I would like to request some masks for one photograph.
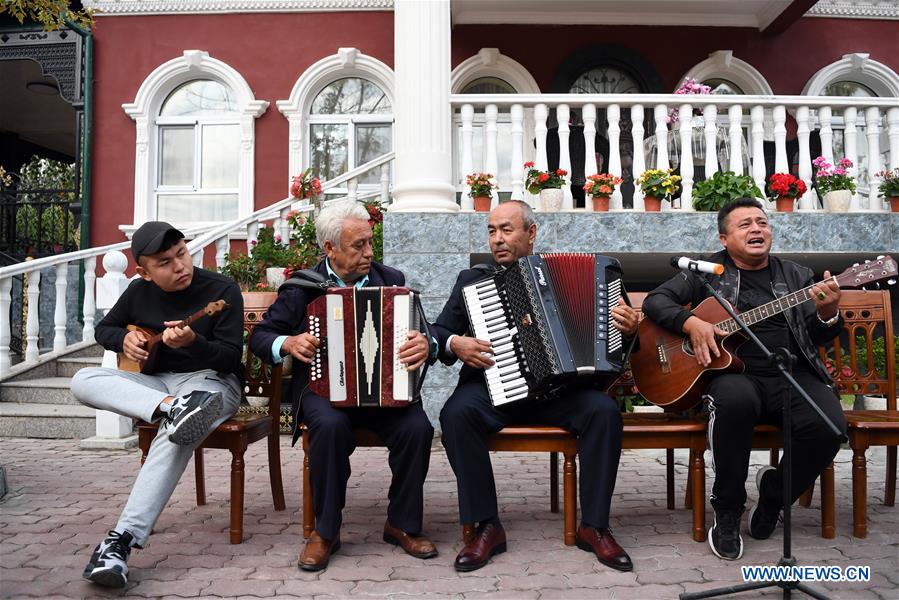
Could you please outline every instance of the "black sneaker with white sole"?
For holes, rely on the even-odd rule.
[[[223,408],[222,393],[196,390],[177,398],[172,403],[170,411],[166,417],[165,425],[171,442],[179,445],[192,446],[206,437],[211,426],[219,416]]]
[[[776,477],[776,468],[767,465],[757,472],[756,479],[759,500],[750,510],[748,517],[748,532],[751,537],[761,540],[768,539],[773,533],[780,519],[781,513],[781,505],[763,501],[766,496],[762,492],[765,478]]]
[[[709,544],[714,554],[720,558],[727,560],[736,560],[742,557],[743,549],[743,543],[739,528],[742,514],[745,508],[741,507],[736,510],[723,510],[715,509],[715,521],[708,534]]]
[[[110,529],[107,536],[95,549],[88,563],[83,572],[82,577],[105,587],[118,588],[124,587],[127,583],[128,568],[127,563],[134,540],[130,532],[120,533]]]

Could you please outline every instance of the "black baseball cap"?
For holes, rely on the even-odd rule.
[[[150,256],[170,247],[177,241],[185,237],[183,233],[167,222],[157,221],[151,221],[143,224],[134,234],[131,241],[131,250],[134,260],[138,261],[141,256]]]

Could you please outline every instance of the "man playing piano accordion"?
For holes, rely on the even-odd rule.
[[[306,571],[319,571],[327,567],[330,557],[340,546],[339,533],[350,470],[349,457],[355,449],[353,426],[363,426],[376,432],[389,448],[389,464],[393,474],[383,540],[399,545],[411,556],[428,558],[438,555],[435,546],[421,534],[423,511],[423,485],[428,469],[433,430],[420,402],[399,408],[334,408],[329,400],[308,391],[309,367],[320,341],[306,331],[307,304],[321,295],[321,291],[286,285],[255,330],[249,344],[256,356],[268,356],[275,365],[289,354],[296,359],[290,391],[293,400],[294,444],[299,436],[298,423],[304,423],[309,433],[309,466],[315,516],[315,529],[300,556],[297,566]],[[402,272],[372,261],[372,236],[367,210],[354,203],[344,203],[323,209],[315,222],[317,238],[327,256],[313,270],[334,281],[336,286],[376,287],[405,285]],[[410,369],[419,368],[431,354],[428,340],[419,332],[413,332],[400,348],[400,358]]]
[[[440,360],[448,365],[460,360],[464,363],[457,386],[441,411],[440,418],[445,449],[457,479],[461,523],[478,523],[473,540],[465,545],[455,560],[456,571],[471,571],[483,567],[493,555],[506,550],[506,536],[498,515],[495,483],[487,445],[487,436],[513,423],[541,424],[561,427],[576,435],[580,464],[580,494],[582,521],[577,533],[577,546],[596,554],[600,562],[617,570],[632,571],[631,559],[614,539],[609,528],[609,512],[621,449],[622,421],[617,403],[606,394],[589,385],[573,384],[563,389],[557,402],[521,402],[493,406],[484,376],[484,369],[492,365],[492,347],[488,342],[470,336],[471,327],[462,293],[463,287],[485,277],[484,270],[470,269],[460,273],[447,303],[435,324],[438,336]],[[537,231],[532,210],[525,202],[505,202],[491,212],[488,222],[489,244],[495,260],[502,268],[512,265],[520,258],[532,254]],[[622,302],[610,311],[618,329],[631,338],[637,330],[637,314]]]

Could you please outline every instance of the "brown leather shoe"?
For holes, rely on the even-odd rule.
[[[492,524],[488,524],[480,527],[475,531],[472,540],[464,546],[455,559],[454,566],[457,571],[465,572],[477,570],[486,565],[492,556],[506,551],[507,547],[505,531],[501,526],[497,527]]]
[[[427,559],[437,556],[438,552],[434,544],[424,536],[412,536],[401,530],[393,527],[388,521],[384,524],[383,540],[388,543],[399,546],[408,554],[414,557],[422,559]]]
[[[586,527],[582,525],[577,529],[576,543],[577,547],[588,552],[594,552],[600,563],[620,571],[633,571],[633,565],[629,556],[613,537],[610,529],[597,529],[593,527]]]
[[[321,571],[327,567],[332,554],[338,551],[340,547],[340,540],[338,536],[334,541],[329,541],[323,538],[314,530],[301,553],[297,563],[299,568],[306,571]]]

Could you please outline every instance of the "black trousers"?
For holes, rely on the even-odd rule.
[[[408,533],[418,533],[422,530],[423,516],[423,484],[427,474],[434,430],[419,402],[404,408],[334,408],[327,399],[308,392],[302,399],[303,421],[309,431],[309,469],[317,532],[326,539],[332,540],[339,534],[346,497],[346,489],[351,470],[349,458],[357,446],[352,430],[354,426],[373,430],[385,443],[389,451],[388,462],[393,475],[388,494],[387,517],[391,525]]]
[[[715,473],[711,502],[716,509],[733,510],[744,506],[747,497],[745,483],[747,478],[754,426],[758,424],[772,424],[782,428],[782,406],[789,383],[779,377],[763,377],[739,374],[728,374],[714,378],[707,389],[705,398],[709,409],[708,441],[713,454]],[[792,503],[811,485],[821,472],[834,459],[842,440],[831,431],[810,405],[790,388],[792,431],[792,466],[791,489]],[[836,426],[845,434],[846,426],[840,401],[836,394],[814,374],[806,370],[798,370],[792,374],[795,379]],[[782,485],[783,475],[782,468],[778,467],[776,485],[766,486],[764,502],[783,505]]]
[[[443,443],[457,480],[461,523],[473,523],[488,519],[498,514],[496,487],[487,444],[487,436],[511,424],[545,425],[561,427],[576,435],[580,469],[579,485],[582,520],[585,524],[600,528],[608,527],[611,499],[614,489],[621,449],[623,423],[617,403],[606,394],[592,388],[571,388],[561,395],[559,400],[515,406],[493,407],[485,382],[475,381],[459,384],[442,409],[440,416]]]

